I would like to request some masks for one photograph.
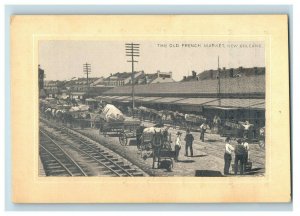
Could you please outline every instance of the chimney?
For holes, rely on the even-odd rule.
[[[183,80],[186,80],[187,76],[183,76]]]
[[[192,71],[192,77],[195,78],[196,78],[196,72],[194,71]]]

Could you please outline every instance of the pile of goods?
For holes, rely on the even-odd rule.
[[[125,118],[122,112],[117,108],[113,105],[109,104],[107,104],[103,109],[102,113],[100,114],[101,118],[102,118],[107,122],[122,122],[126,119]]]
[[[198,123],[202,123],[206,121],[206,118],[202,117],[204,116],[199,115],[189,114],[185,114],[185,120],[188,122]]]
[[[157,133],[163,134],[168,131],[168,128],[166,127],[147,127],[149,128],[145,128],[143,131],[143,140],[146,141],[146,140],[148,141],[152,140],[153,135]]]
[[[72,112],[77,112],[78,111],[79,112],[84,111],[88,111],[89,110],[89,106],[87,105],[81,105],[77,106],[71,107],[69,111]]]

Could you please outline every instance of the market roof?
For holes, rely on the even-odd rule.
[[[193,95],[193,97],[196,97],[207,94],[216,95],[218,94],[218,80],[207,80],[203,81],[180,82],[164,83],[160,83],[141,85],[135,85],[135,95],[139,96],[172,97],[187,97]],[[260,76],[242,77],[228,78],[224,78],[220,80],[220,94],[237,94],[242,95],[244,94],[246,98],[251,94],[255,94],[261,96],[259,97],[264,98],[265,92],[265,75],[258,75]],[[103,93],[105,95],[120,95],[118,96],[126,95],[130,96],[132,92],[132,86],[122,86],[120,87],[116,87]]]
[[[247,99],[243,99],[227,98],[223,99],[209,98],[180,98],[158,97],[138,97],[134,99],[139,102],[147,104],[148,103],[156,104],[167,103],[166,101],[171,101],[173,98],[173,100],[172,104],[177,105],[191,105],[200,106],[208,108],[227,109],[234,109],[238,108],[249,109],[265,109],[265,100],[263,99],[250,99],[252,98]],[[120,97],[116,96],[112,97],[108,96],[100,96],[96,98],[99,99],[106,101],[125,102],[131,101],[131,97],[127,96],[122,96]]]

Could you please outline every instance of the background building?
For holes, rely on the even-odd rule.
[[[38,66],[38,80],[39,90],[43,89],[44,87],[44,83],[45,73],[43,69],[42,70],[39,64]]]
[[[232,78],[244,76],[248,77],[250,76],[254,76],[265,75],[265,68],[263,67],[243,68],[244,67],[225,69],[227,68],[223,67],[218,70],[206,70],[202,72],[197,74],[197,72],[196,71],[192,71],[192,75],[190,76],[184,76],[182,80],[180,81],[198,81],[203,80],[218,79],[219,73],[221,78]]]
[[[230,78],[221,78],[219,83],[219,79],[213,79],[185,82],[159,83],[139,85],[135,86],[135,100],[136,106],[145,106],[158,109],[167,109],[187,113],[193,113],[203,115],[209,119],[213,119],[217,115],[224,120],[229,120],[233,119],[237,121],[243,121],[248,120],[252,124],[259,126],[264,126],[265,122],[265,75],[257,76],[245,76]],[[99,98],[103,100],[108,100],[112,102],[127,103],[131,101],[131,86],[123,86],[111,89],[104,93]]]

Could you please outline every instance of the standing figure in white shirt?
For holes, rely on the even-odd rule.
[[[178,131],[176,135],[177,135],[175,143],[175,162],[178,162],[178,158],[181,147],[181,135],[182,133]]]
[[[204,122],[200,127],[200,139],[203,143],[204,141],[204,135],[207,129],[208,129],[208,125]]]
[[[224,175],[229,175],[230,163],[231,165],[232,158],[232,154],[234,150],[234,148],[230,143],[230,137],[227,137],[225,141],[226,144],[225,145],[224,162]]]
[[[244,163],[246,166],[247,161],[248,162],[250,151],[249,145],[247,141],[245,140],[247,139],[242,139],[242,144],[244,147],[246,151],[244,159],[245,159]]]

